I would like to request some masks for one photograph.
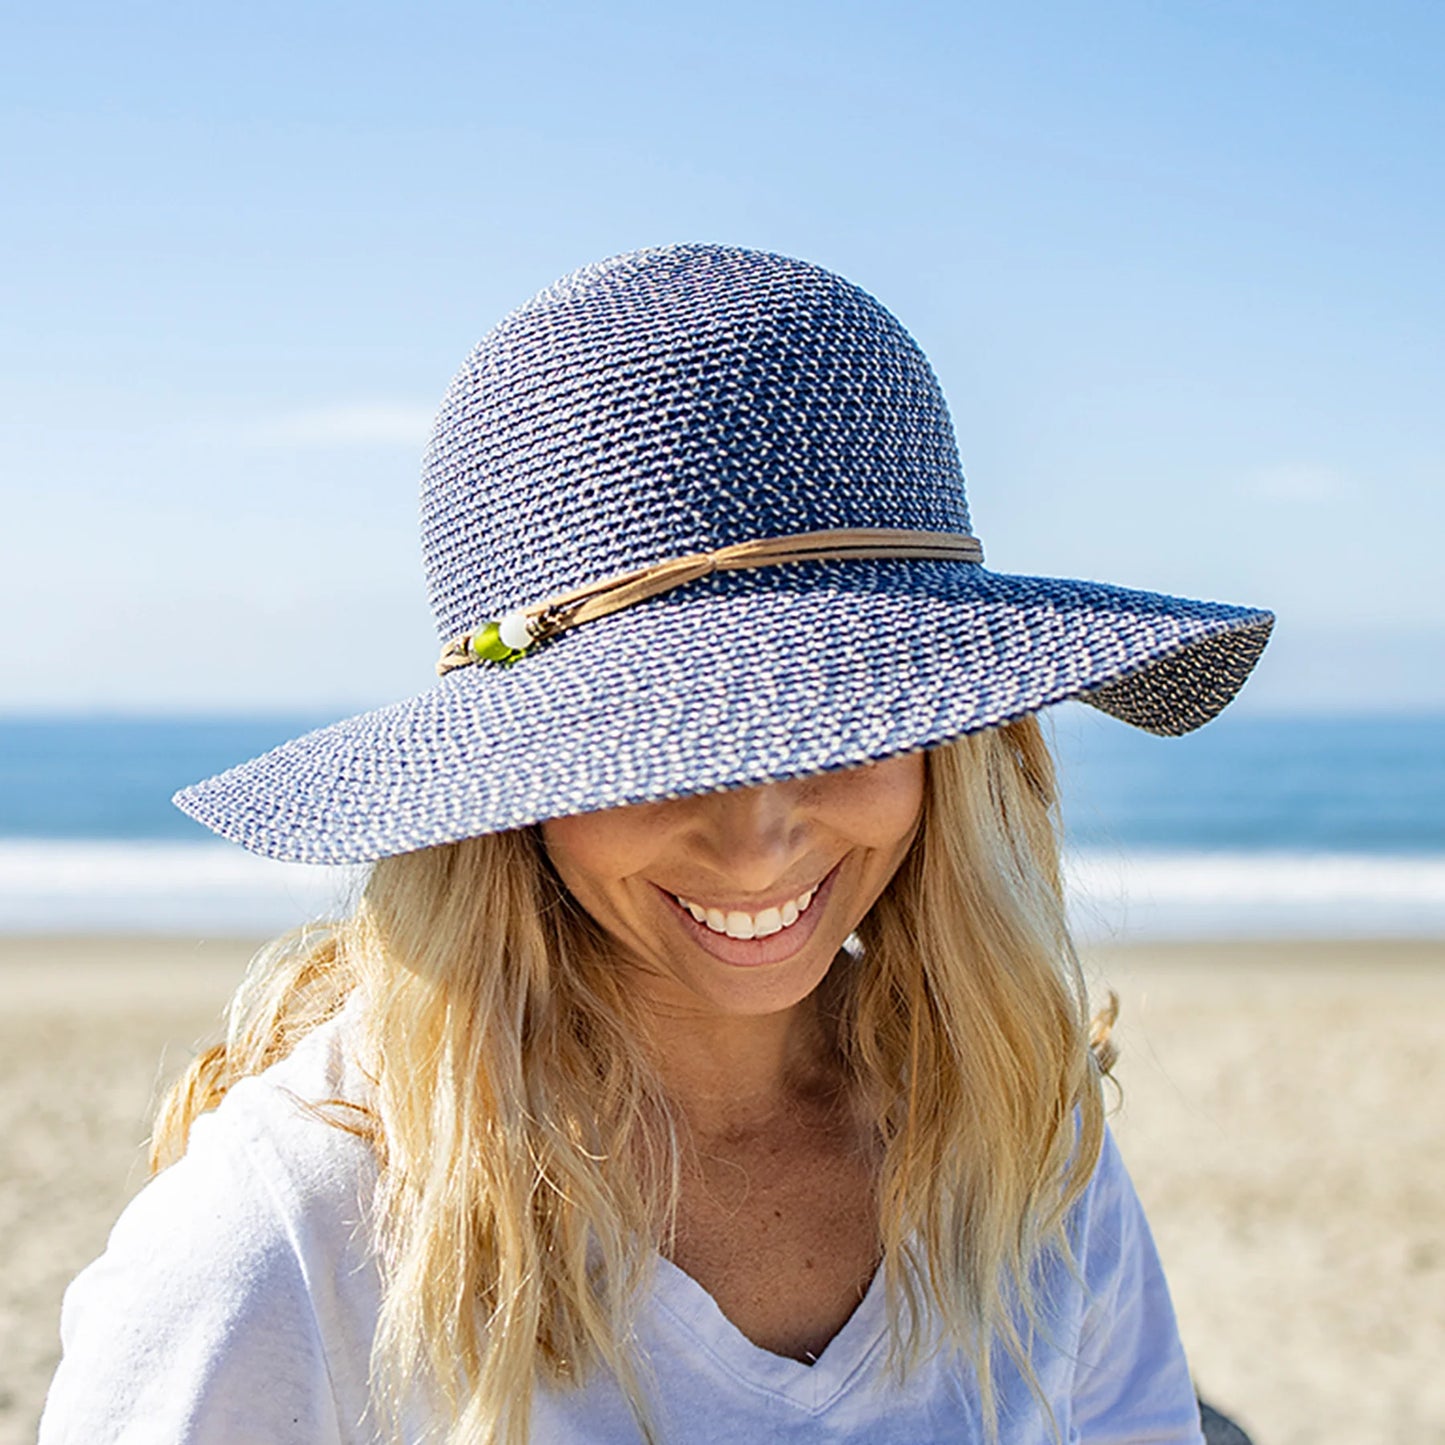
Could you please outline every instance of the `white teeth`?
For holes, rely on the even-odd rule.
[[[754,936],[759,937],[769,936],[782,930],[783,924],[780,908],[768,908],[759,913],[753,921]]]
[[[743,939],[752,939],[755,935],[754,919],[749,915],[740,911],[731,911],[726,916],[726,936]]]
[[[792,926],[808,908],[816,895],[819,884],[803,894],[779,906],[766,908],[754,916],[740,910],[724,911],[717,908],[706,908],[679,895],[673,895],[678,903],[698,922],[713,932],[741,939],[747,939],[767,937]]]

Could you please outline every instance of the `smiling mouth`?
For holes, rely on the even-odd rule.
[[[712,933],[743,940],[768,937],[793,927],[807,911],[821,887],[820,882],[793,899],[754,914],[734,909],[709,908],[676,894],[672,895],[676,902]]]

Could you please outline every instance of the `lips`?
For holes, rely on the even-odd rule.
[[[714,933],[740,939],[763,938],[794,926],[811,904],[820,885],[815,885],[798,896],[754,914],[741,910],[725,910],[715,907],[709,908],[676,894],[676,901],[690,913],[694,919]]]
[[[680,895],[658,889],[672,914],[699,947],[721,961],[735,966],[748,967],[783,962],[802,950],[818,927],[841,863],[820,882],[796,897],[752,915],[744,910],[709,907]],[[752,937],[744,931],[749,923],[753,925]],[[764,932],[756,930],[759,920],[764,924]],[[715,920],[723,925],[721,929],[712,926]],[[783,922],[784,917],[792,917],[792,923]],[[778,927],[772,928],[775,914]]]

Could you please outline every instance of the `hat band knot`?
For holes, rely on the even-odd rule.
[[[888,528],[844,528],[749,540],[712,551],[685,555],[596,581],[488,621],[446,642],[435,669],[439,675],[482,662],[509,663],[522,656],[531,646],[582,624],[612,614],[716,572],[754,569],[796,562],[877,559],[941,560],[982,563],[982,544],[972,535]]]

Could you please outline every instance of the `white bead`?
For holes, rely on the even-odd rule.
[[[500,619],[498,626],[498,634],[501,641],[508,647],[516,651],[522,651],[529,647],[533,639],[526,615],[519,610]]]

